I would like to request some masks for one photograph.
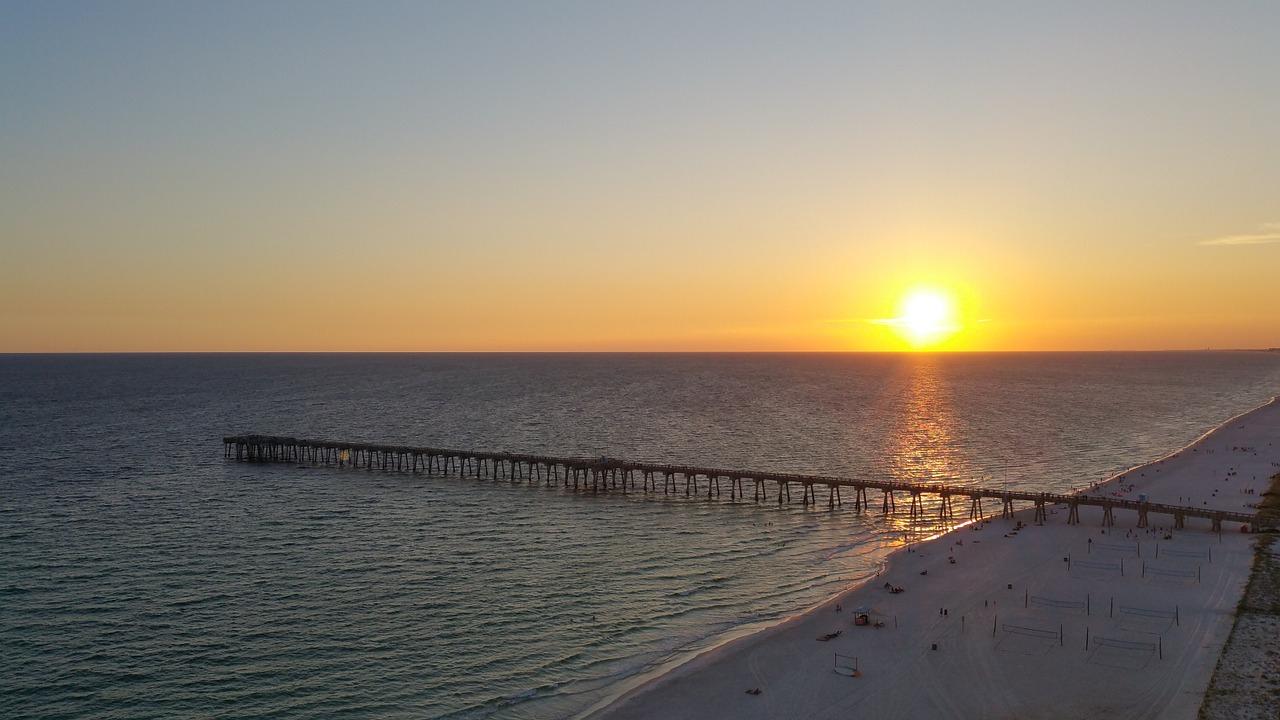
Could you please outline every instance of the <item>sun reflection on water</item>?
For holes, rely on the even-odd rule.
[[[901,395],[887,449],[887,469],[893,479],[918,484],[945,482],[952,484],[971,484],[976,473],[974,464],[957,436],[957,420],[950,384],[944,376],[944,366],[939,356],[932,354],[916,354],[903,357]],[[923,495],[924,522],[913,526],[905,512],[891,516],[891,522],[914,535],[921,533],[929,534],[937,530],[939,499],[932,495]],[[910,497],[897,498],[898,503],[910,504]],[[957,516],[965,512],[965,508],[956,506]]]

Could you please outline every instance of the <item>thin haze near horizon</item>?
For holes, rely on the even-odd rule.
[[[910,347],[896,323],[904,298],[924,287],[954,319],[939,350],[1169,349],[1280,346],[1275,280],[1280,259],[1280,6],[1273,3],[632,3],[5,3],[0,13],[0,352],[294,350],[892,350]]]

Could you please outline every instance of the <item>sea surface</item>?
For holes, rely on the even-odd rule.
[[[0,356],[0,717],[9,718],[562,718],[607,700],[636,679],[734,633],[799,611],[868,576],[903,539],[935,529],[844,507],[788,505],[634,493],[601,495],[472,479],[224,461],[221,437],[248,432],[523,452],[620,457],[726,467],[1060,490],[1076,488],[1174,450],[1221,422],[1280,393],[1280,354],[1256,352],[900,355],[571,354]]]

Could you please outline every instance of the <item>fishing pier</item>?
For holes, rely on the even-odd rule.
[[[730,500],[746,499],[748,483],[754,502],[768,502],[771,488],[778,504],[792,502],[792,487],[798,488],[803,505],[818,505],[818,490],[824,487],[828,508],[843,506],[842,490],[850,494],[857,512],[872,510],[869,493],[878,493],[876,503],[883,514],[895,512],[902,497],[912,520],[925,516],[925,495],[938,498],[937,518],[942,522],[956,522],[955,503],[968,504],[968,520],[984,519],[983,502],[1000,503],[1002,518],[1012,518],[1016,502],[1035,506],[1035,523],[1047,521],[1049,505],[1066,505],[1068,525],[1080,523],[1079,507],[1101,507],[1103,526],[1114,526],[1116,510],[1134,511],[1137,516],[1137,527],[1147,527],[1151,514],[1170,516],[1175,528],[1184,528],[1187,517],[1209,519],[1215,532],[1221,532],[1223,522],[1253,523],[1253,514],[1096,496],[1007,490],[937,482],[916,483],[894,480],[877,480],[642,462],[602,457],[585,458],[317,440],[261,435],[224,436],[224,458],[245,462],[277,462],[457,476],[550,486],[557,484],[574,491],[627,493],[635,490],[638,479],[641,492],[666,494],[720,498],[722,491],[721,480],[726,481]]]

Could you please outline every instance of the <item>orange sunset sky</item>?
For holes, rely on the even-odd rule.
[[[1280,346],[1280,6],[1273,4],[1049,5],[1035,4],[658,4],[252,5],[6,3],[0,14],[0,352],[312,350],[1063,350],[1234,348]]]

